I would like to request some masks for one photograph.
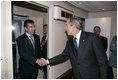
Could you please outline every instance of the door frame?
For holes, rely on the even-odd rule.
[[[6,47],[5,51],[3,51],[1,55],[3,55],[4,56],[2,62],[4,63],[5,61],[6,65],[1,65],[2,69],[6,69],[7,70],[2,70],[4,71],[0,73],[3,73],[3,75],[1,75],[2,77],[3,78],[13,79],[13,63],[12,58],[13,60],[12,55],[12,27],[11,23],[12,25],[11,11],[12,7],[11,9],[11,1],[6,1],[4,2],[3,2],[5,6],[4,5],[4,9],[3,12],[4,10],[4,15],[1,16],[4,16],[5,19],[3,19],[3,23],[2,28],[5,28],[3,30],[5,34],[5,36],[3,36],[3,39],[5,39],[5,49]],[[7,76],[4,77],[4,72],[5,73],[7,73],[5,75]],[[2,68],[5,67],[7,68]]]

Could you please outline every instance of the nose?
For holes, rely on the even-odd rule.
[[[67,31],[67,24],[65,28],[66,28]]]

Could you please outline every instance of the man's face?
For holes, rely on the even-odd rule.
[[[71,26],[69,18],[66,23],[66,30],[68,35],[72,35],[73,29],[75,29]]]
[[[44,26],[43,29],[43,34],[47,34],[47,26]]]
[[[101,30],[99,29],[101,28],[96,28],[94,29],[94,33],[96,33],[98,35],[100,35]]]
[[[28,23],[26,27],[25,28],[26,32],[28,32],[30,34],[34,34],[35,30],[35,25],[32,23]]]

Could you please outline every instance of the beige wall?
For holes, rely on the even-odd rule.
[[[117,11],[108,11],[106,12],[100,12],[92,13],[88,13],[88,18],[98,18],[107,17],[111,17],[111,37],[109,38],[112,38],[114,34],[115,36],[117,33]]]

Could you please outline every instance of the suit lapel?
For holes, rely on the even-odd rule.
[[[86,34],[82,31],[80,38],[79,46],[78,50],[79,48],[78,53],[78,57],[82,55],[83,53],[84,48],[85,50],[84,46],[85,48],[86,38]]]
[[[77,53],[77,51],[76,51],[74,46],[73,39],[74,37],[73,36],[69,39],[69,43],[71,47],[72,53],[76,58],[78,56],[76,55]]]
[[[80,60],[79,60],[82,56],[84,51],[85,45],[87,41],[86,42],[87,37],[86,33],[82,31],[81,35],[80,36],[79,48],[77,49],[79,49],[78,52],[75,52],[75,50],[73,40],[74,37],[72,37],[68,40],[71,48],[71,52],[72,50],[71,55],[73,55],[75,57],[75,61],[77,61],[77,65],[78,64]]]
[[[29,48],[33,49],[33,46],[30,40],[26,34],[24,34],[24,40],[26,44]]]
[[[37,43],[37,39],[35,35],[32,36],[34,36],[35,48],[36,49],[37,48],[36,43],[37,45],[36,41]]]
[[[71,47],[72,53],[72,55],[74,55],[76,62],[77,60],[77,64],[78,64],[80,60],[78,59],[82,58],[83,52],[84,52],[84,48],[86,43],[86,39],[87,37],[85,32],[82,32],[80,36],[80,38],[79,47],[77,51],[75,51],[73,40],[73,39],[72,37],[69,41]]]

